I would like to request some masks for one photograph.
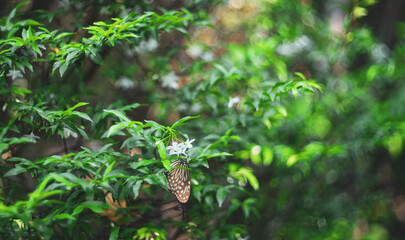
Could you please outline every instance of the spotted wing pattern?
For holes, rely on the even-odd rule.
[[[181,203],[185,203],[188,201],[190,194],[191,189],[190,180],[190,174],[189,169],[183,169],[185,168],[189,168],[189,167],[186,160],[181,159],[177,161],[176,161],[171,164],[171,170],[172,171],[167,174],[167,180],[169,184],[169,187],[172,192],[177,198]],[[177,167],[182,167],[180,168],[175,168]]]

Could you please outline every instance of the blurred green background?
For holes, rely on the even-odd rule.
[[[183,1],[83,1],[79,0],[47,1],[34,0],[20,10],[24,17],[31,17],[34,10],[42,14],[42,18],[50,17],[42,9],[55,14],[49,26],[74,32],[96,21],[125,16],[130,12],[159,11],[163,8],[173,10],[186,9],[196,18],[205,23],[187,27],[188,38],[179,33],[145,34],[137,46],[123,45],[103,50],[100,54],[105,63],[101,65],[85,60],[76,67],[68,69],[63,77],[49,80],[28,80],[39,78],[47,69],[42,65],[16,84],[38,90],[34,98],[51,98],[56,95],[57,106],[80,100],[90,102],[87,114],[97,120],[97,112],[105,106],[121,107],[127,104],[137,103],[146,104],[126,114],[137,121],[149,119],[168,125],[183,116],[201,115],[200,119],[194,120],[182,128],[201,148],[214,139],[220,149],[234,155],[211,162],[208,170],[200,166],[191,172],[201,184],[192,188],[192,202],[188,214],[196,226],[212,239],[368,239],[372,240],[405,239],[405,155],[403,150],[405,134],[405,2],[401,0],[240,0],[218,1],[197,0]],[[62,143],[57,139],[51,143],[47,141],[18,150],[14,155],[35,159],[61,151]],[[220,208],[208,206],[216,204],[209,190],[202,190],[206,185],[214,182],[222,186],[237,185],[245,189],[244,193],[230,193]],[[103,132],[101,119],[88,128],[94,139],[100,139]],[[0,11],[1,16],[6,16],[18,2],[8,0]],[[92,142],[67,138],[69,147],[74,149]],[[298,79],[303,81],[301,86],[293,85],[289,81]],[[10,117],[2,112],[0,120],[5,123]]]

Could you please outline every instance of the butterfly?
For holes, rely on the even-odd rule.
[[[181,203],[185,203],[188,201],[190,194],[191,188],[190,181],[190,177],[189,164],[188,166],[187,161],[188,160],[182,159],[176,161],[171,164],[171,172],[167,172],[166,176],[169,184],[169,187],[171,191],[177,198]]]

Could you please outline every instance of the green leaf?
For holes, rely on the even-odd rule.
[[[2,154],[4,150],[8,149],[8,147],[9,145],[5,143],[0,143],[0,154]]]
[[[207,168],[209,168],[209,164],[208,163],[207,158],[203,157],[204,158],[199,158],[199,163],[203,166]]]
[[[81,53],[81,50],[76,50],[71,52],[66,56],[66,57],[65,61],[70,64],[71,64],[75,61],[71,62],[71,60],[75,58],[77,58],[75,57]]]
[[[60,174],[56,173],[50,173],[52,174],[48,175],[57,181],[65,184],[68,189],[70,189],[74,187],[75,185],[73,184]]]
[[[76,111],[74,111],[70,114],[73,115],[75,115],[83,119],[87,120],[91,122],[93,122],[91,118],[85,113],[80,112]]]
[[[11,88],[11,93],[14,94],[19,95],[24,97],[27,94],[31,93],[31,91],[27,89],[21,88],[17,86],[14,86],[14,84]]]
[[[207,194],[209,195],[206,195],[204,199],[206,204],[209,206],[210,206],[211,210],[214,210],[214,202],[213,198],[211,194]]]
[[[104,112],[113,114],[113,115],[117,116],[120,120],[125,122],[128,123],[132,121],[123,113],[117,110],[108,110],[106,109],[102,111],[104,111]]]
[[[75,175],[71,173],[61,173],[60,175],[65,178],[72,182],[72,183],[76,185],[78,184],[84,188],[88,183],[87,181],[83,179],[78,177]],[[66,184],[69,185],[71,184]]]
[[[250,198],[247,199],[243,202],[242,207],[245,217],[248,218],[250,214],[251,210],[253,210],[254,207],[252,206],[256,201],[256,199]]]
[[[84,131],[84,127],[82,126],[78,126],[71,123],[69,123],[68,126],[70,126],[72,128],[73,132],[77,133],[81,135],[86,139],[89,140],[89,136],[88,138],[86,131]],[[66,120],[65,123],[67,123]]]
[[[175,27],[174,29],[179,32],[183,34],[184,36],[188,37],[189,36],[187,30],[182,27]]]
[[[259,188],[259,184],[258,180],[255,175],[254,176],[251,172],[245,175],[250,184],[253,188],[253,189],[257,191]]]
[[[65,63],[62,64],[59,69],[60,76],[63,77],[63,76],[69,65],[66,61]]]
[[[149,175],[144,178],[144,181],[151,185],[158,185],[166,189],[167,189],[167,185],[166,176],[162,173],[156,173],[158,174],[153,174]]]
[[[53,216],[53,219],[61,220],[62,219],[67,219],[76,220],[76,218],[66,213],[61,213],[63,214],[60,214]]]
[[[273,159],[273,152],[271,148],[265,146],[261,149],[263,149],[263,164],[264,166],[268,166],[272,163]]]
[[[230,176],[232,176],[238,178],[239,180],[244,181],[244,179],[248,179],[247,180],[254,189],[257,190],[259,189],[259,184],[258,180],[254,174],[252,169],[245,167],[240,167],[236,164],[231,164],[228,166],[230,169]]]
[[[56,69],[60,68],[61,64],[62,66],[63,60],[59,60],[55,62],[52,67],[52,74],[54,74],[56,70]]]
[[[145,123],[144,127],[150,127],[150,126],[154,128],[155,129],[165,129],[166,127],[157,123],[154,121],[149,120],[145,120],[146,124]]]
[[[300,72],[295,72],[294,74],[299,77],[303,80],[306,80],[306,77]]]
[[[154,159],[142,159],[142,160],[134,162],[129,163],[129,166],[134,169],[136,169],[140,167],[152,164],[154,164],[158,163],[158,161]]]
[[[200,157],[204,157],[208,159],[211,158],[222,156],[232,156],[234,155],[229,153],[223,152],[219,153],[217,153],[208,155],[204,154],[201,154]]]
[[[11,19],[13,19],[15,15],[17,10],[23,6],[31,2],[27,1],[24,1],[26,2],[22,2],[17,5],[10,13],[7,19],[6,25],[8,25],[9,24]]]
[[[184,125],[184,124],[181,123],[185,123],[183,122],[187,121],[191,119],[199,118],[201,116],[197,115],[199,116],[187,116],[182,118],[176,122],[171,126],[172,129],[176,128],[176,127]]]
[[[203,187],[204,186],[197,186],[199,185],[195,186],[194,185],[192,193],[196,199],[200,202],[201,202],[201,191]]]
[[[214,63],[213,66],[217,69],[225,76],[229,75],[228,74],[228,72],[225,68],[225,67],[219,64]]]
[[[67,36],[73,35],[73,33],[69,33],[66,32],[62,33],[61,33],[57,35],[54,39],[54,40],[58,40]]]
[[[20,24],[23,26],[40,26],[44,25],[36,21],[31,19],[28,19],[26,20],[19,21],[19,25]]]
[[[72,215],[76,215],[80,213],[86,208],[88,208],[92,210],[93,212],[98,213],[105,213],[104,208],[108,208],[109,206],[100,201],[85,201],[87,202],[82,202],[79,206],[75,208],[72,214]]]
[[[261,153],[261,148],[262,150],[261,146],[257,145],[256,145],[252,147],[250,153],[250,158],[253,164],[257,165],[255,166],[260,166],[262,162]]]
[[[73,111],[74,110],[82,106],[87,105],[90,103],[82,102],[80,102],[78,103],[72,107],[71,107],[63,112],[64,115],[68,115],[72,113]]]
[[[110,234],[109,239],[110,240],[117,240],[119,235],[119,231],[120,227],[118,226],[116,227],[114,227]]]
[[[162,159],[162,163],[166,170],[167,169],[170,173],[171,169],[171,163],[168,159],[164,159],[163,161]]]
[[[122,111],[126,111],[128,110],[135,109],[141,106],[145,106],[145,104],[134,103],[134,104],[127,105],[121,108]]]
[[[137,182],[133,185],[132,189],[134,196],[134,200],[138,197],[139,193],[139,190],[142,184],[142,182],[140,179],[139,181],[135,181]]]
[[[161,160],[165,160],[166,158],[166,149],[164,144],[162,140],[160,140],[157,142],[156,143],[158,150],[159,155],[161,159]]]
[[[37,142],[33,139],[29,137],[22,137],[18,138],[7,138],[3,140],[6,141],[6,139],[9,145],[15,144],[28,143],[33,143]]]
[[[107,179],[108,174],[111,172],[115,164],[115,161],[111,163],[110,164],[105,171],[103,175],[103,181],[106,181]]]
[[[93,212],[98,213],[105,213],[105,212],[104,208],[108,208],[108,205],[107,205],[100,201],[90,201],[95,203],[91,204],[86,204],[85,206],[93,211]]]
[[[128,125],[125,123],[119,123],[117,124],[116,124],[110,127],[106,133],[101,137],[105,138],[109,138],[110,136],[119,134],[121,130],[125,128]]]
[[[41,168],[36,165],[30,160],[23,158],[17,157],[13,157],[6,160],[7,161],[19,162],[24,165],[25,165],[30,168]],[[19,165],[20,167],[20,164]]]
[[[6,173],[5,172],[4,177],[14,176],[27,171],[26,169],[21,166],[17,165],[16,167],[10,170]]]
[[[39,205],[45,205],[46,202],[44,201],[39,201],[45,198],[47,198],[54,195],[58,195],[63,194],[63,191],[59,190],[51,190],[53,191],[42,192],[38,192],[36,191],[27,195],[31,196],[29,201],[33,203],[30,204],[36,204],[38,201]]]
[[[31,46],[30,44],[31,48],[41,56],[42,54],[42,53],[37,44],[31,44]],[[32,71],[31,68],[30,70]]]
[[[122,169],[117,169],[112,171],[107,175],[107,177],[108,179],[113,178],[125,178],[129,176],[128,172]]]
[[[72,215],[76,215],[81,213],[85,208],[85,206],[84,205],[80,205],[76,207],[73,212]]]
[[[360,18],[367,15],[368,14],[367,9],[362,7],[356,6],[355,8],[354,6],[353,13],[352,11],[354,18]]]
[[[222,187],[218,189],[217,192],[216,196],[219,206],[220,207],[221,207],[226,197],[227,192],[226,188]]]

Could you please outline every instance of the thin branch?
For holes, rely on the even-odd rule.
[[[68,154],[68,149],[66,141],[66,138],[64,137],[62,137],[62,142],[63,140],[65,154]]]
[[[182,227],[178,227],[173,235],[170,239],[174,240],[183,232],[183,228]],[[181,213],[183,223],[185,219],[185,213],[184,215],[185,211],[184,204],[181,204],[182,208],[182,213]],[[172,218],[176,217],[178,216],[175,216]],[[178,215],[179,217],[180,215],[180,214]]]

